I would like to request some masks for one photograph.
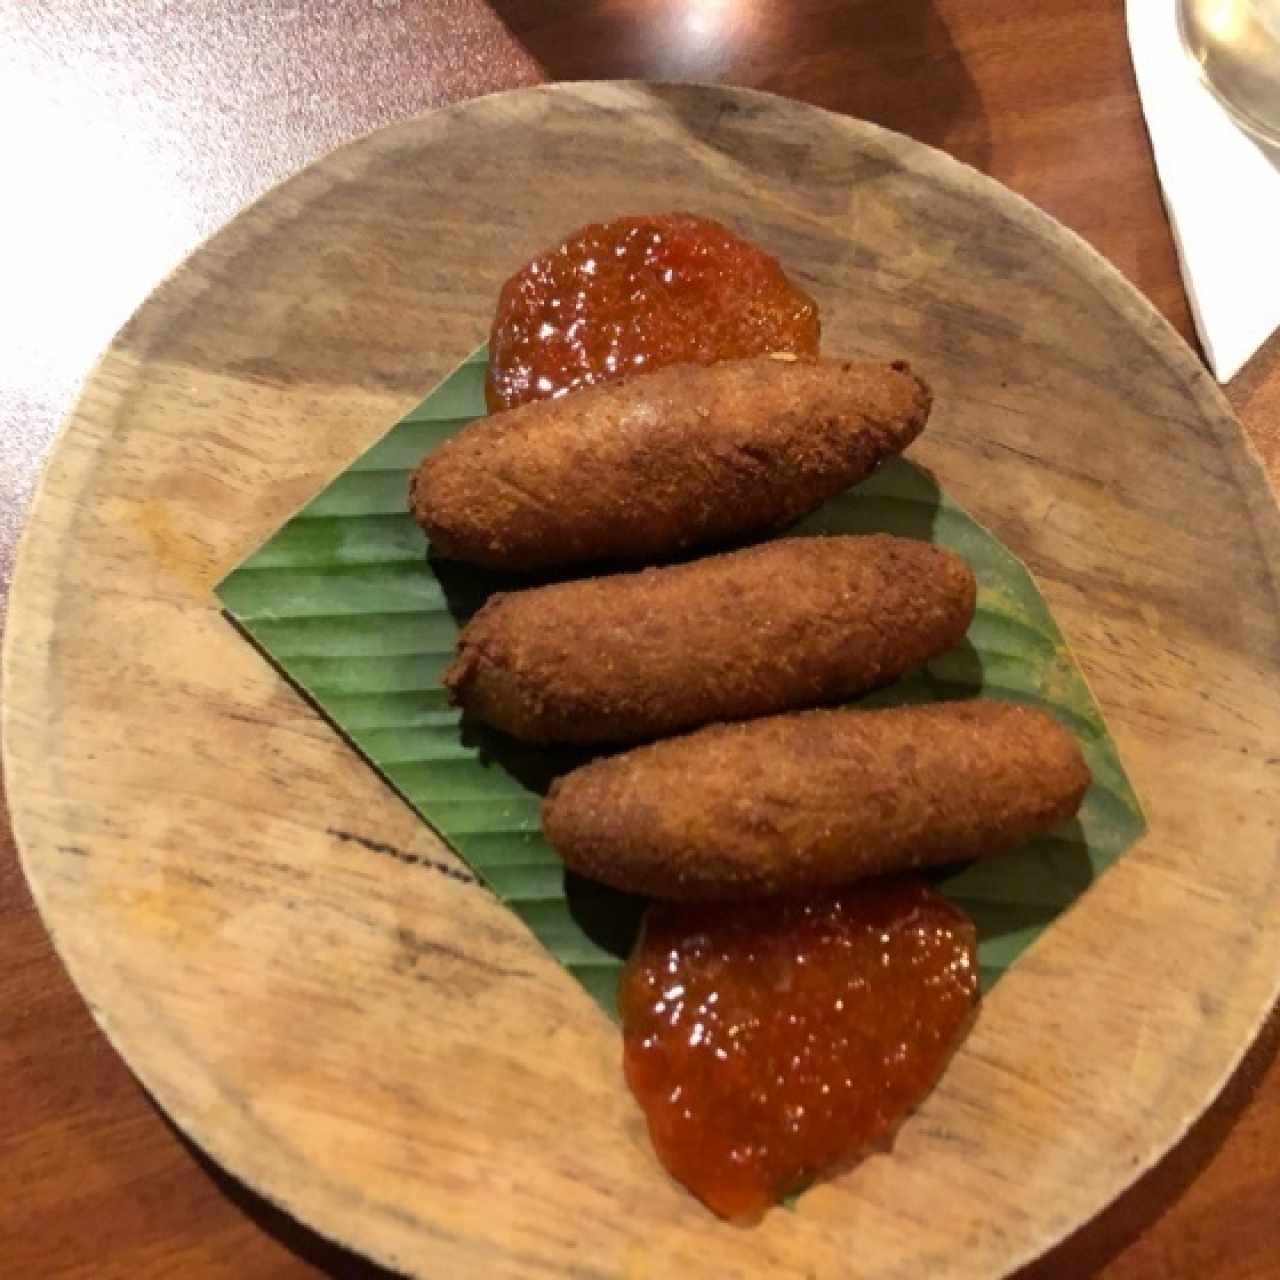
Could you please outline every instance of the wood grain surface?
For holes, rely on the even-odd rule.
[[[795,1275],[959,1276],[1005,1275],[1086,1220],[1184,1133],[1238,1061],[1274,997],[1280,970],[1280,860],[1270,754],[1280,725],[1275,567],[1280,517],[1258,463],[1203,368],[1131,287],[1069,233],[973,171],[897,135],[777,98],[719,89],[601,85],[528,90],[462,104],[374,134],[310,167],[234,220],[149,298],[93,372],[46,474],[16,575],[6,650],[5,767],[24,866],[60,953],[107,1033],[169,1115],[230,1170],[325,1234],[415,1275]],[[821,304],[828,349],[877,359],[905,353],[929,372],[937,400],[929,432],[913,453],[1035,570],[1104,708],[1150,819],[1150,832],[998,985],[969,1041],[888,1159],[873,1159],[750,1232],[724,1227],[660,1175],[618,1071],[616,1033],[571,980],[237,634],[208,594],[216,581],[479,340],[504,273],[565,228],[563,193],[542,174],[572,176],[576,221],[644,208],[698,207],[773,249]],[[1188,934],[1205,958],[1182,965]],[[1215,514],[1188,522],[1193,499]]]
[[[995,0],[941,0],[892,6],[797,0],[719,5],[700,30],[680,23],[690,5],[644,0],[567,4],[356,5],[222,0],[210,5],[122,6],[102,0],[48,6],[0,3],[0,94],[22,122],[9,174],[29,197],[0,211],[7,355],[0,400],[0,586],[40,458],[92,353],[174,258],[251,196],[333,142],[419,108],[541,76],[632,74],[724,78],[769,87],[906,130],[992,172],[1078,230],[1129,276],[1187,337],[1191,332],[1128,65],[1120,6],[1109,0],[1046,0],[1014,10]],[[0,860],[0,1193],[0,1271],[17,1275],[376,1275],[222,1174],[168,1128],[85,1013],[33,912],[10,849]],[[1112,1277],[1271,1276],[1280,1234],[1271,1208],[1280,1192],[1280,1072],[1274,1019],[1218,1103],[1166,1160],[1097,1220],[1027,1272],[1040,1280],[1101,1274]],[[1280,458],[1280,343],[1275,338],[1227,391],[1267,462]],[[60,282],[79,276],[74,308]],[[51,175],[44,159],[52,145],[63,160]]]

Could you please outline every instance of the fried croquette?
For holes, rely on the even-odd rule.
[[[442,678],[453,702],[484,721],[530,743],[632,743],[719,720],[740,719],[839,701],[892,680],[960,641],[972,620],[976,591],[973,573],[961,558],[927,543],[882,535],[787,538],[675,566],[557,584],[493,597],[461,632],[458,657]]]
[[[814,710],[707,728],[589,763],[556,781],[543,804],[542,823],[548,840],[572,870],[617,888],[675,900],[747,899],[811,889],[1009,849],[1075,815],[1091,778],[1077,742],[1056,720],[1034,708],[994,701],[976,700],[877,710]]]
[[[912,442],[924,427],[931,403],[930,392],[905,364],[764,357],[709,365],[677,365],[502,412],[472,423],[425,457],[410,482],[410,508],[438,555],[496,569],[525,571],[591,561],[643,562],[789,525],[830,497],[865,478]]]

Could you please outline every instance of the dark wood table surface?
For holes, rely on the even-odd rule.
[[[6,593],[18,537],[42,460],[86,370],[117,327],[178,258],[264,189],[336,144],[384,123],[475,94],[554,79],[641,77],[744,83],[879,122],[946,150],[997,177],[1076,230],[1128,275],[1189,341],[1195,341],[1131,72],[1120,0],[415,0],[0,0],[0,105],[6,130],[0,216],[0,584]],[[21,876],[6,819],[0,821],[0,1276],[263,1277],[382,1274],[300,1227],[211,1164],[171,1128],[103,1038],[54,955]],[[1274,1014],[1219,1100],[1166,1159],[1098,1219],[1023,1274],[1023,1280],[1280,1277],[1280,1020]],[[1227,389],[1273,480],[1280,480],[1280,338],[1273,338]]]

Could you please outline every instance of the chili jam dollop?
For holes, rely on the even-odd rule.
[[[491,412],[558,395],[616,377],[682,362],[703,363],[782,352],[811,357],[818,353],[820,332],[817,304],[787,279],[777,260],[716,221],[686,213],[624,217],[584,227],[558,246],[532,260],[503,285],[491,332],[486,397]]]
[[[645,1113],[656,1152],[668,1171],[720,1216],[749,1220],[820,1174],[835,1171],[891,1133],[932,1088],[971,1022],[978,991],[973,922],[920,880],[871,882],[823,895],[731,906],[660,903],[652,906],[620,984],[626,1079]]]

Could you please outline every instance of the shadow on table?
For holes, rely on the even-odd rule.
[[[1170,1210],[1210,1164],[1255,1093],[1259,1083],[1280,1056],[1280,1006],[1272,1012],[1261,1033],[1210,1109],[1195,1123],[1184,1138],[1159,1163],[1098,1216],[1044,1256],[1015,1273],[1011,1280],[1058,1280],[1095,1275],[1137,1241],[1158,1219]],[[1158,1259],[1148,1259],[1159,1270]]]
[[[338,1280],[398,1280],[400,1273],[386,1269],[319,1235],[249,1188],[224,1170],[180,1131],[162,1110],[146,1095],[172,1133],[218,1190],[266,1234],[319,1274]]]
[[[982,169],[990,158],[990,133],[975,82],[931,0],[780,0],[765,4],[741,0],[690,0],[657,4],[635,0],[579,0],[550,4],[543,0],[487,0],[495,13],[553,80],[624,79],[719,81],[753,87],[878,123],[948,151]]]

